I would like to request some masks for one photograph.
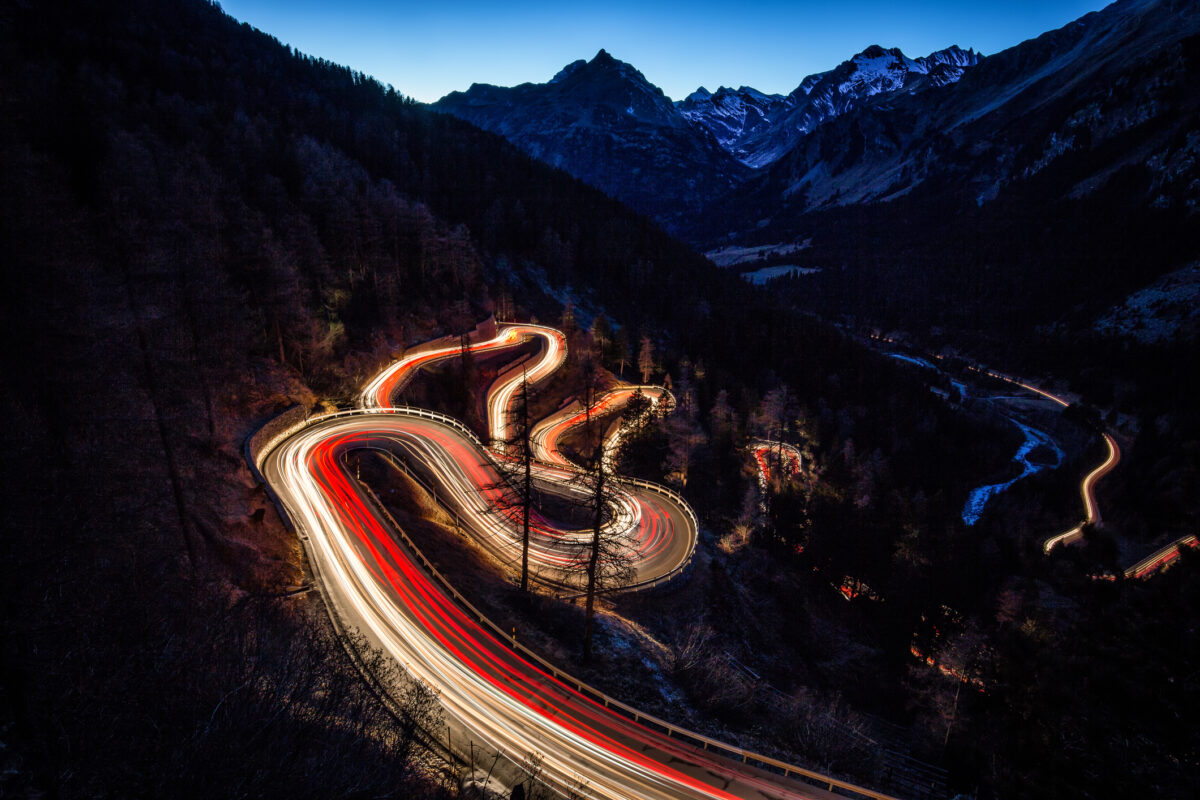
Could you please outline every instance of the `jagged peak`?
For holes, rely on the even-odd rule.
[[[752,98],[762,101],[783,99],[782,95],[769,95],[754,88],[744,85],[734,89],[730,87],[722,86],[712,95],[715,98],[722,98],[730,96],[745,98]]]
[[[893,63],[910,64],[915,62],[908,57],[897,47],[885,48],[877,44],[872,44],[843,64],[856,68],[865,63],[890,59]]]
[[[729,87],[721,85],[714,94],[714,97],[726,97],[730,95],[738,95],[740,92]]]
[[[810,95],[820,86],[826,86],[828,81],[836,81],[842,92],[864,80],[876,81],[885,75],[892,75],[885,79],[900,88],[904,72],[926,74],[940,65],[942,74],[950,72],[948,83],[958,79],[962,68],[974,66],[982,60],[983,56],[972,48],[964,49],[956,44],[917,59],[907,57],[899,47],[886,48],[878,44],[872,44],[831,70],[806,76],[789,96],[798,101]],[[886,63],[889,58],[892,63]]]
[[[948,47],[931,53],[918,61],[926,65],[943,64],[954,66],[975,66],[983,57],[972,48],[964,49],[955,44]]]
[[[782,101],[786,99],[784,95],[774,93],[768,94],[760,91],[752,87],[741,86],[738,91],[742,94],[756,99],[762,102],[771,102]]]
[[[610,91],[622,85],[631,85],[651,95],[662,95],[662,90],[648,81],[644,75],[633,66],[612,56],[607,50],[602,48],[590,61],[578,60],[564,67],[549,83],[560,86],[569,93],[580,91]]]
[[[900,58],[904,58],[904,54],[897,48],[886,49],[877,44],[872,44],[859,53],[854,56],[851,60],[866,59],[877,59],[889,55]]]
[[[560,83],[579,73],[602,74],[614,72],[623,76],[637,79],[646,82],[644,76],[633,66],[612,56],[607,50],[602,48],[597,53],[590,61],[580,59],[570,63],[557,73],[550,83]]]
[[[700,86],[697,90],[687,96],[683,102],[688,103],[699,103],[710,99],[713,97],[713,93],[708,91],[704,86]]]
[[[586,60],[580,59],[565,66],[551,79],[550,83],[557,83],[561,82],[569,77],[579,69],[587,64]]]
[[[602,48],[597,53],[592,60],[583,65],[578,69],[572,70],[571,75],[576,73],[594,75],[605,75],[614,74],[639,84],[646,88],[658,89],[647,80],[643,74],[633,65],[616,58],[610,54],[607,50]]]

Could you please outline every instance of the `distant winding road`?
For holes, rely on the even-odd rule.
[[[1084,502],[1086,518],[1079,525],[1046,540],[1043,545],[1044,552],[1049,554],[1056,545],[1068,545],[1078,541],[1083,537],[1083,530],[1086,525],[1100,524],[1101,516],[1095,497],[1095,486],[1098,481],[1114,469],[1120,461],[1120,450],[1114,438],[1105,432],[1103,436],[1108,450],[1105,460],[1088,474],[1081,483],[1081,494]]]
[[[1085,508],[1085,520],[1076,526],[1045,541],[1043,545],[1044,552],[1048,554],[1058,545],[1069,545],[1082,540],[1084,527],[1088,525],[1100,525],[1102,518],[1095,496],[1095,487],[1098,481],[1116,468],[1121,458],[1121,451],[1115,439],[1107,432],[1102,434],[1107,447],[1106,457],[1099,465],[1086,475],[1081,484],[1081,493]],[[1200,542],[1195,535],[1188,534],[1178,538],[1125,569],[1123,573],[1125,579],[1145,579],[1161,571],[1175,562],[1185,548],[1200,548]],[[1070,404],[1066,400],[1022,381],[1002,374],[990,372],[989,375],[1015,384],[1049,399],[1065,407]],[[1116,579],[1111,575],[1106,575],[1107,579]]]
[[[1085,510],[1085,519],[1077,525],[1070,529],[1047,539],[1043,544],[1044,553],[1048,554],[1057,546],[1074,544],[1082,539],[1084,527],[1090,525],[1100,525],[1102,518],[1095,494],[1096,484],[1119,465],[1122,453],[1114,437],[1106,432],[1102,434],[1107,450],[1104,460],[1085,476],[1081,484],[1081,493]],[[1123,574],[1126,579],[1145,579],[1168,567],[1178,559],[1183,549],[1200,547],[1200,542],[1195,535],[1188,534],[1178,538],[1125,569]],[[1063,407],[1071,405],[1068,401],[1018,378],[992,371],[978,370],[987,376],[1011,383],[1048,399]],[[1111,574],[1103,577],[1115,579]]]

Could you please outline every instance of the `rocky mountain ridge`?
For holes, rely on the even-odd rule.
[[[817,209],[890,201],[919,190],[946,193],[979,207],[1036,179],[1054,165],[1064,173],[1041,194],[1059,198],[1079,198],[1100,190],[1125,167],[1149,171],[1142,191],[1146,204],[1196,203],[1200,196],[1195,165],[1195,142],[1200,134],[1200,82],[1196,81],[1200,33],[1200,7],[1181,0],[1123,0],[1058,29],[991,56],[936,91],[892,93],[875,103],[863,104],[817,126],[731,198],[732,214],[752,213],[757,221],[768,215],[777,223]]]
[[[694,213],[737,185],[750,172],[723,149],[713,135],[689,122],[666,96],[633,67],[602,50],[590,61],[573,61],[546,84],[529,83],[510,88],[475,83],[465,92],[454,92],[433,105],[434,109],[460,118],[502,136],[533,157],[563,169],[648,215],[660,217],[671,210]]]
[[[984,292],[1021,286],[1023,308],[1045,317],[1069,287],[1087,286],[1088,298],[1077,314],[1108,308],[1165,273],[1200,258],[1191,230],[1200,204],[1200,7],[1192,0],[1120,0],[1056,30],[986,57],[954,46],[915,60],[894,49],[871,47],[828,72],[808,77],[787,96],[740,88],[700,89],[675,104],[634,68],[602,52],[591,61],[568,64],[551,83],[505,88],[479,86],[447,97],[434,106],[504,136],[526,152],[562,168],[649,215],[674,234],[705,251],[729,246],[782,248],[812,240],[795,266],[816,269],[842,264],[805,284],[854,306],[856,314],[875,313],[895,299],[897,319],[919,308],[929,320],[960,308],[964,324],[974,319]]]
[[[722,87],[713,95],[703,87],[676,104],[685,117],[714,134],[722,146],[748,167],[767,167],[796,145],[799,139],[827,120],[832,119],[879,96],[900,92],[918,92],[929,86],[939,87],[951,84],[960,79],[966,70],[978,64],[982,56],[971,49],[963,50],[956,45],[917,59],[908,58],[897,48],[886,49],[874,44],[832,70],[806,77],[788,96],[767,95],[749,87],[734,90]]]

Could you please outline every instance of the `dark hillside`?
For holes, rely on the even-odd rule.
[[[999,518],[979,533],[965,532],[957,516],[967,491],[1007,465],[1013,432],[932,392],[912,370],[875,354],[703,259],[648,221],[578,181],[522,155],[499,138],[428,110],[353,70],[300,55],[199,0],[129,0],[107,3],[24,2],[0,10],[0,321],[6,338],[0,361],[5,529],[0,564],[3,640],[0,656],[0,730],[4,731],[0,794],[50,796],[433,796],[453,791],[421,779],[416,738],[382,711],[327,627],[296,542],[245,465],[245,438],[288,405],[343,402],[400,347],[467,328],[489,314],[571,321],[562,298],[574,298],[573,353],[593,346],[612,372],[645,361],[649,379],[671,378],[689,412],[651,432],[632,462],[660,479],[667,461],[704,518],[710,550],[744,513],[746,547],[721,556],[729,571],[710,580],[718,600],[731,581],[754,582],[761,561],[796,591],[713,616],[735,633],[768,604],[812,662],[776,660],[787,687],[861,685],[854,695],[899,716],[929,705],[904,687],[916,621],[948,604],[986,624],[1034,532],[1009,530]],[[780,495],[767,520],[758,515],[744,449],[747,436],[783,428],[823,474]],[[1055,768],[1001,740],[995,769],[965,736],[951,746],[971,787],[998,769],[1014,786]],[[1027,706],[990,717],[964,705],[962,729],[976,732],[994,721],[998,739],[1020,731]],[[829,584],[845,573],[890,598],[843,604]],[[1028,663],[1060,663],[1046,641],[1012,632],[1013,645],[1032,648]],[[1010,628],[1037,616],[1038,587],[1029,582]],[[822,654],[868,653],[851,676]],[[1133,719],[1136,729],[1168,747],[1172,731]],[[916,687],[944,700],[947,687],[921,672]],[[1194,774],[1185,754],[1168,776],[1174,786]],[[1109,775],[1084,754],[1076,762],[1101,785]],[[1189,649],[1166,672],[1194,676]],[[1073,502],[1076,487],[1064,477],[1054,501]],[[1079,734],[1051,719],[1044,738]],[[1086,705],[1083,691],[1062,708]],[[681,456],[679,441],[702,442]]]
[[[784,157],[705,212],[681,223],[684,237],[704,246],[811,242],[798,263],[823,271],[794,285],[793,302],[831,318],[845,315],[926,336],[931,329],[943,330],[960,340],[978,335],[1017,344],[1009,350],[1025,357],[1037,351],[1039,326],[1086,332],[1105,311],[1162,275],[1194,262],[1200,253],[1197,217],[1197,144],[1200,140],[1200,20],[1195,4],[1178,0],[1120,0],[1100,11],[987,58],[956,83],[934,91],[890,97],[853,110],[816,128]]]
[[[2,724],[14,732],[2,791],[60,796],[209,794],[404,795],[435,791],[412,778],[411,739],[375,738],[387,721],[325,630],[295,542],[244,464],[242,443],[260,424],[289,405],[344,400],[399,346],[467,327],[489,312],[557,314],[562,305],[542,291],[568,285],[592,308],[605,307],[630,339],[644,330],[672,370],[685,350],[708,363],[708,381],[748,403],[780,379],[813,408],[836,409],[861,398],[826,436],[859,436],[865,450],[917,447],[869,420],[941,416],[926,392],[829,329],[783,309],[605,196],[520,154],[498,138],[407,102],[402,95],[346,68],[300,55],[199,0],[18,4],[0,13],[0,244],[4,261],[2,382],[4,497]]]

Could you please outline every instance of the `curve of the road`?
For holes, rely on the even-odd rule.
[[[1043,551],[1047,554],[1058,545],[1069,545],[1082,539],[1084,526],[1098,524],[1101,520],[1099,506],[1095,497],[1095,488],[1098,481],[1118,466],[1121,455],[1119,446],[1113,437],[1106,432],[1102,434],[1108,450],[1105,459],[1081,481],[1081,493],[1085,510],[1085,519],[1070,529],[1049,538],[1043,542]],[[1070,401],[1020,378],[983,367],[970,365],[967,369],[980,374],[1019,387],[1065,408],[1071,405]],[[897,344],[892,338],[873,336],[870,338],[891,344]],[[934,359],[941,360],[941,355],[931,354]]]
[[[465,348],[474,354],[491,353],[515,348],[535,339],[539,346],[537,353],[502,370],[486,391],[490,450],[461,428],[434,425],[425,417],[412,419],[404,437],[390,439],[390,450],[380,442],[364,447],[400,453],[426,480],[440,486],[439,499],[494,558],[514,571],[519,561],[519,539],[515,532],[519,510],[504,503],[499,463],[508,459],[505,450],[514,398],[523,381],[534,387],[563,365],[567,351],[565,336],[557,329],[531,324],[507,324],[488,337],[478,329],[467,341],[443,339],[415,347],[369,382],[360,397],[360,408],[396,415],[391,401],[421,368],[448,359],[461,357]],[[659,487],[627,485],[618,489],[606,530],[629,547],[634,574],[629,588],[642,587],[678,573],[689,562],[696,543],[697,525],[690,508],[680,497]],[[584,490],[571,482],[576,468],[556,447],[559,437],[589,419],[618,410],[639,390],[648,398],[652,409],[670,394],[661,387],[623,386],[600,395],[589,409],[576,402],[569,406],[535,423],[530,435],[535,457],[532,469],[534,483],[562,496],[583,498]],[[560,592],[581,588],[571,583],[573,547],[587,534],[559,529],[535,510],[531,516],[531,578]],[[619,416],[605,434],[604,447],[610,450],[622,433]]]
[[[463,344],[445,343],[413,351],[376,377],[363,392],[362,408],[317,418],[276,437],[257,459],[262,472],[299,531],[327,601],[342,625],[360,629],[420,680],[437,690],[446,713],[470,736],[516,758],[539,755],[544,780],[590,797],[651,798],[708,797],[830,797],[811,781],[860,796],[882,798],[887,796],[728,746],[642,714],[566,676],[503,635],[461,598],[394,527],[369,490],[353,478],[347,456],[360,449],[382,449],[420,469],[459,517],[465,529],[500,560],[512,562],[517,545],[511,521],[493,511],[485,487],[498,484],[494,456],[458,422],[430,412],[390,407],[391,399],[419,366],[461,354]],[[691,555],[696,536],[695,517],[681,497],[649,485],[626,483],[620,509],[609,524],[630,528],[640,582],[671,574]],[[518,346],[530,335],[543,340],[537,357],[494,381],[488,396],[489,427],[494,441],[502,439],[509,402],[522,378],[542,380],[566,357],[562,333],[537,326],[504,326],[493,336],[466,343],[474,352]],[[551,573],[559,566],[572,532],[556,530],[543,519],[530,557]],[[570,468],[563,464],[544,464],[538,480],[561,483]],[[552,423],[562,431],[577,423],[565,418]]]
[[[536,458],[549,464],[570,467],[571,463],[559,449],[559,443],[562,437],[573,428],[585,425],[589,419],[610,415],[627,405],[638,392],[648,401],[647,413],[656,413],[662,405],[670,406],[674,404],[670,394],[664,387],[651,385],[627,385],[611,389],[597,396],[590,408],[577,400],[549,415],[534,425],[530,437]],[[609,424],[604,437],[604,446],[608,456],[618,444],[622,433],[622,419],[618,416]]]
[[[798,448],[790,444],[773,440],[760,439],[752,442],[749,449],[757,465],[760,485],[764,489],[771,479],[771,466],[772,456],[776,456],[775,461],[781,465],[783,471],[790,477],[795,477],[800,474],[802,467],[802,455]]]
[[[1105,431],[1102,435],[1107,449],[1105,459],[1084,477],[1080,489],[1085,511],[1085,518],[1077,525],[1044,541],[1043,550],[1047,555],[1057,546],[1074,544],[1082,539],[1084,526],[1101,524],[1102,518],[1095,494],[1096,484],[1119,464],[1121,457],[1120,448],[1113,436]],[[1180,558],[1183,550],[1200,548],[1200,540],[1194,534],[1187,534],[1176,539],[1122,571],[1125,579],[1145,579],[1168,567]],[[992,378],[1006,382],[1038,395],[1065,408],[1070,405],[1070,401],[1014,376],[971,365],[969,369]],[[1098,577],[1114,581],[1117,576],[1106,574]],[[893,340],[882,337],[872,337],[891,344],[896,344]],[[935,359],[942,359],[940,355],[933,354]]]
[[[1081,491],[1085,512],[1085,519],[1070,529],[1045,540],[1043,544],[1044,553],[1048,554],[1057,546],[1067,546],[1082,540],[1085,525],[1098,525],[1103,521],[1095,494],[1096,484],[1117,467],[1121,459],[1120,447],[1112,435],[1104,431],[1103,435],[1107,450],[1104,460],[1085,476],[1081,484]],[[1200,544],[1196,536],[1188,534],[1178,538],[1125,569],[1122,573],[1126,579],[1145,579],[1168,567],[1178,559],[1185,548],[1197,548]],[[988,370],[977,370],[990,377],[998,379],[1028,390],[1065,407],[1070,405],[1069,401],[1020,379],[1001,373]],[[1106,575],[1107,579],[1116,579],[1111,575]]]
[[[1075,526],[1068,530],[1050,537],[1043,542],[1043,552],[1049,554],[1053,548],[1059,545],[1069,545],[1082,539],[1084,526],[1098,524],[1101,520],[1100,510],[1095,495],[1095,488],[1098,481],[1113,470],[1119,463],[1121,456],[1120,449],[1115,439],[1105,431],[1102,435],[1107,448],[1106,458],[1083,479],[1080,489],[1085,511],[1085,519]],[[1035,394],[1064,408],[1070,407],[1071,402],[1065,398],[1043,389],[1017,377],[982,367],[968,366],[969,369],[980,374],[1018,387]]]
[[[1120,461],[1120,450],[1114,438],[1108,433],[1102,434],[1108,450],[1104,461],[1085,476],[1081,484],[1081,493],[1084,503],[1086,518],[1076,526],[1045,541],[1042,548],[1047,555],[1055,546],[1072,544],[1082,539],[1084,527],[1088,525],[1098,525],[1101,521],[1101,514],[1095,498],[1095,486],[1098,481],[1114,469]]]

